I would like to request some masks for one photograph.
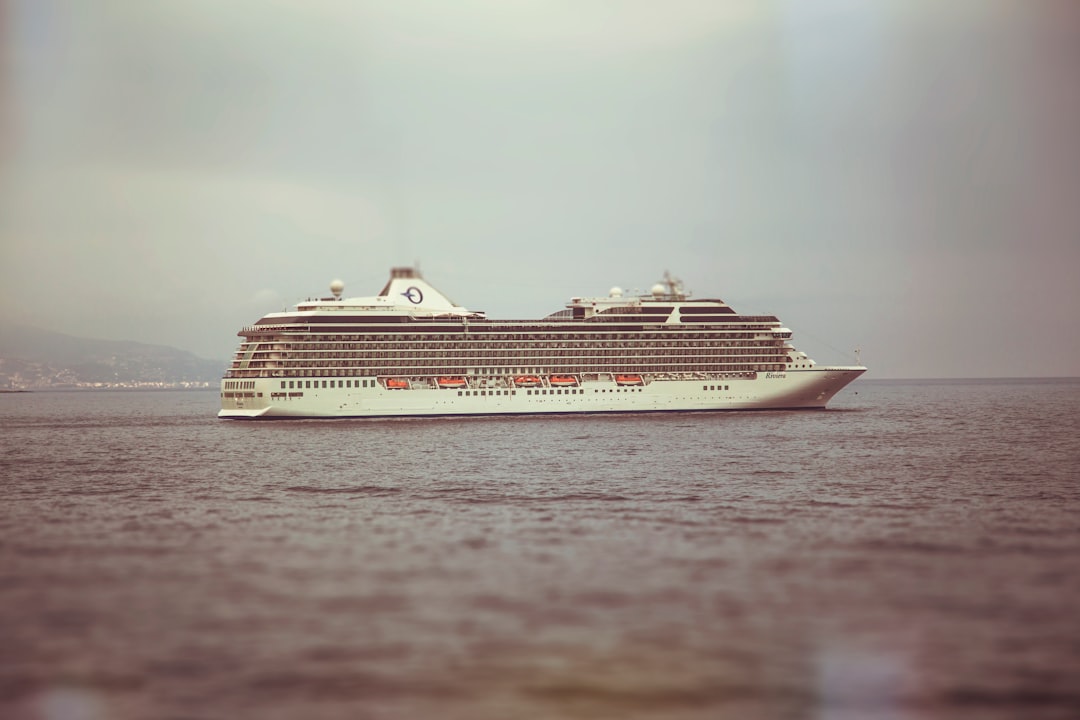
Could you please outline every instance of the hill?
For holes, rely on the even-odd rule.
[[[31,389],[70,387],[192,387],[216,385],[224,370],[224,362],[204,359],[177,348],[127,341],[117,341],[82,338],[17,324],[2,324],[0,328],[0,388]]]

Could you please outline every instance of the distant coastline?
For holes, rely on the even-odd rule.
[[[0,389],[0,393],[5,394],[28,393],[68,392],[118,392],[141,391],[200,391],[217,390],[217,383],[181,383],[169,384],[148,383],[146,384],[73,385],[50,385],[36,386],[32,388],[6,389]]]
[[[41,391],[48,390],[169,389],[202,389],[218,387],[226,366],[224,362],[205,359],[175,348],[128,341],[113,341],[74,337],[37,328],[0,322],[0,389]]]

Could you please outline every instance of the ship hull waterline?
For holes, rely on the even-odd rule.
[[[411,381],[408,388],[387,387],[375,377],[361,384],[360,378],[351,379],[347,388],[341,379],[284,380],[280,378],[258,378],[248,392],[224,398],[218,418],[251,420],[525,415],[559,415],[583,413],[624,413],[823,409],[834,396],[867,369],[860,366],[820,367],[784,372],[758,372],[749,377],[712,379],[648,380],[640,386],[623,387],[612,379],[583,380],[578,387],[516,388],[500,379],[475,377],[465,389],[428,386],[424,380]]]

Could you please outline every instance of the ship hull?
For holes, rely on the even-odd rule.
[[[257,419],[350,418],[635,412],[669,412],[783,409],[822,409],[845,386],[865,371],[864,367],[816,367],[805,370],[749,373],[742,377],[711,379],[666,379],[646,378],[641,386],[623,386],[610,377],[583,380],[578,387],[515,388],[506,379],[470,378],[468,388],[444,388],[422,381],[412,382],[408,388],[390,388],[376,378],[341,380],[284,381],[270,377],[253,380],[243,392],[228,391],[223,381],[221,419]]]

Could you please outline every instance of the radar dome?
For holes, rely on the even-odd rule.
[[[621,287],[615,286],[610,289],[609,293],[610,297],[617,298],[623,296],[623,291]]]
[[[653,296],[658,298],[663,296],[667,290],[663,284],[658,283],[651,287],[651,293]]]
[[[343,281],[339,279],[334,279],[330,285],[330,289],[334,297],[340,297],[344,289],[344,285]]]

